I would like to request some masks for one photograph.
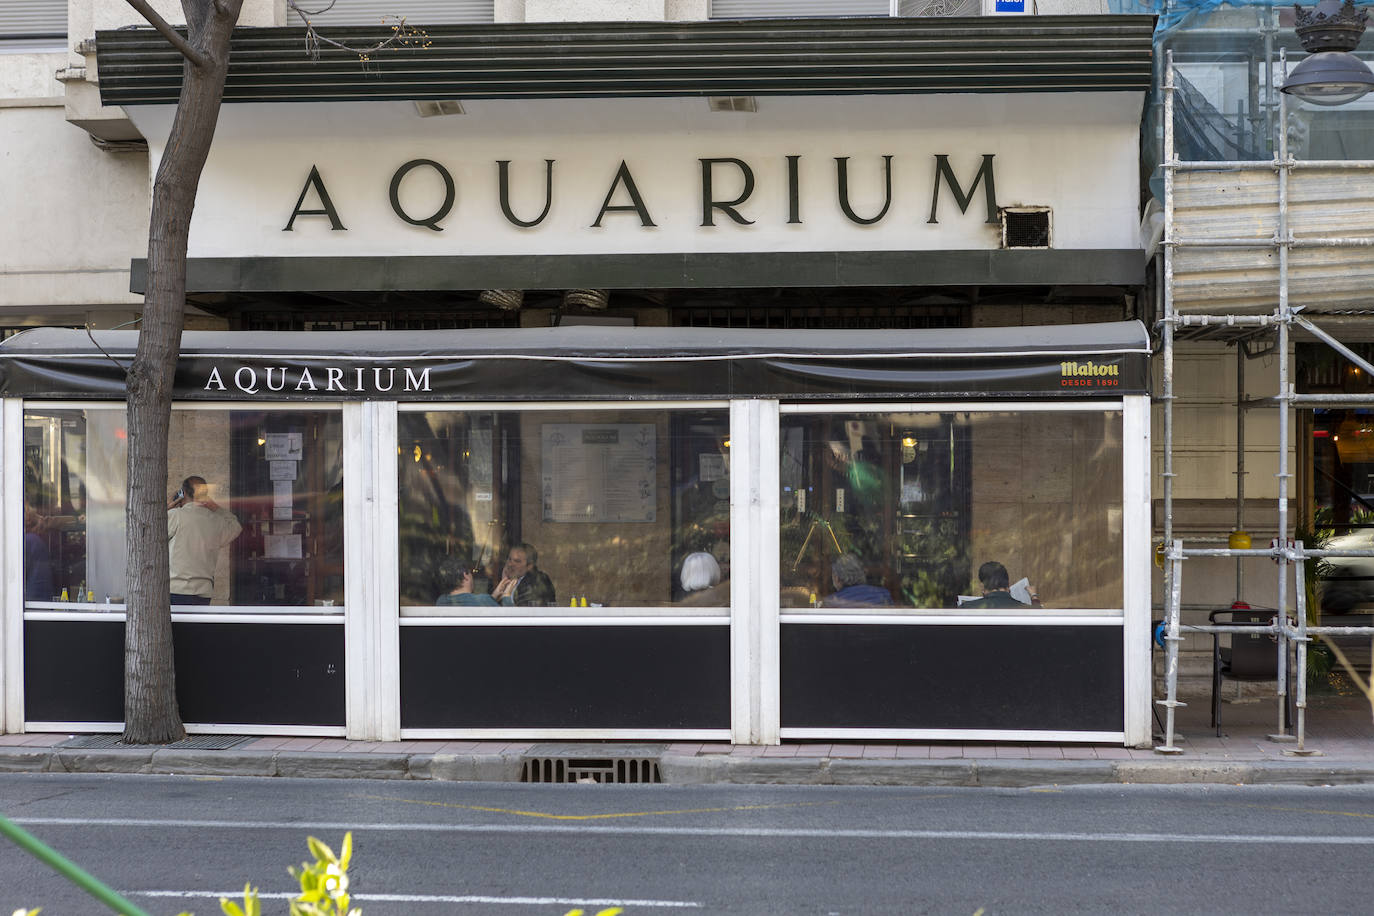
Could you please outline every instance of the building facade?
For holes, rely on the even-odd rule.
[[[324,44],[316,61],[287,9],[249,2],[191,235],[186,341],[174,422],[172,480],[201,476],[244,528],[219,554],[208,609],[175,614],[183,711],[192,730],[397,736],[706,737],[752,742],[828,737],[1149,742],[1150,490],[1148,323],[1154,316],[1141,223],[1138,132],[1151,69],[1148,17],[990,15],[940,20],[884,3],[834,19],[759,18],[839,13],[812,3],[429,3],[406,20],[414,41],[368,55]],[[123,562],[122,387],[111,367],[130,351],[129,331],[18,334],[4,348],[5,728],[117,728]],[[66,39],[6,39],[6,198],[22,201],[0,280],[6,327],[133,328],[144,280],[148,191],[175,105],[180,59],[118,3],[72,4]],[[488,603],[515,553],[552,582],[542,600]],[[352,21],[377,11],[340,3],[319,34],[362,49],[391,32]],[[1025,605],[969,608],[988,560],[1006,567]],[[247,656],[257,665],[237,682],[216,665]],[[49,564],[47,584],[25,594],[37,556]],[[702,561],[713,568],[703,589],[682,572]]]

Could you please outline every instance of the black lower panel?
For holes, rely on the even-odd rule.
[[[610,729],[729,728],[730,638],[727,626],[662,626],[401,627],[401,723],[403,728],[593,728]]]
[[[781,629],[781,721],[783,728],[823,728],[984,729],[1118,731],[1124,730],[1122,629],[1112,626],[951,626],[843,624],[784,624]]]
[[[340,624],[173,623],[177,692],[183,722],[200,723],[343,726],[345,716],[344,627]],[[120,621],[25,621],[25,716],[28,721],[81,722],[120,722],[123,718],[124,624]]]

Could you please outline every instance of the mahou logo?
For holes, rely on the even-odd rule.
[[[1120,366],[1116,364],[1106,364],[1088,360],[1086,361],[1062,361],[1060,365],[1061,371],[1061,387],[1119,387]]]

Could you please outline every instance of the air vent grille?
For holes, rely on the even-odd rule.
[[[1002,245],[1003,249],[1038,248],[1052,248],[1052,211],[1046,207],[1029,207],[1027,208],[1005,208],[1000,211],[1002,226]]]
[[[661,776],[657,760],[642,758],[592,758],[532,757],[523,761],[521,782],[530,783],[662,783]]]

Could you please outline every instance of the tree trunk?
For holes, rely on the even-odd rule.
[[[187,246],[198,181],[213,139],[228,65],[230,40],[243,0],[183,0],[189,43],[201,56],[200,64],[185,62],[182,88],[170,134],[153,184],[145,302],[137,353],[127,377],[128,484],[127,507],[127,618],[125,640],[125,743],[165,743],[185,737],[176,699],[169,585],[167,522],[168,440],[174,377],[184,318]]]

